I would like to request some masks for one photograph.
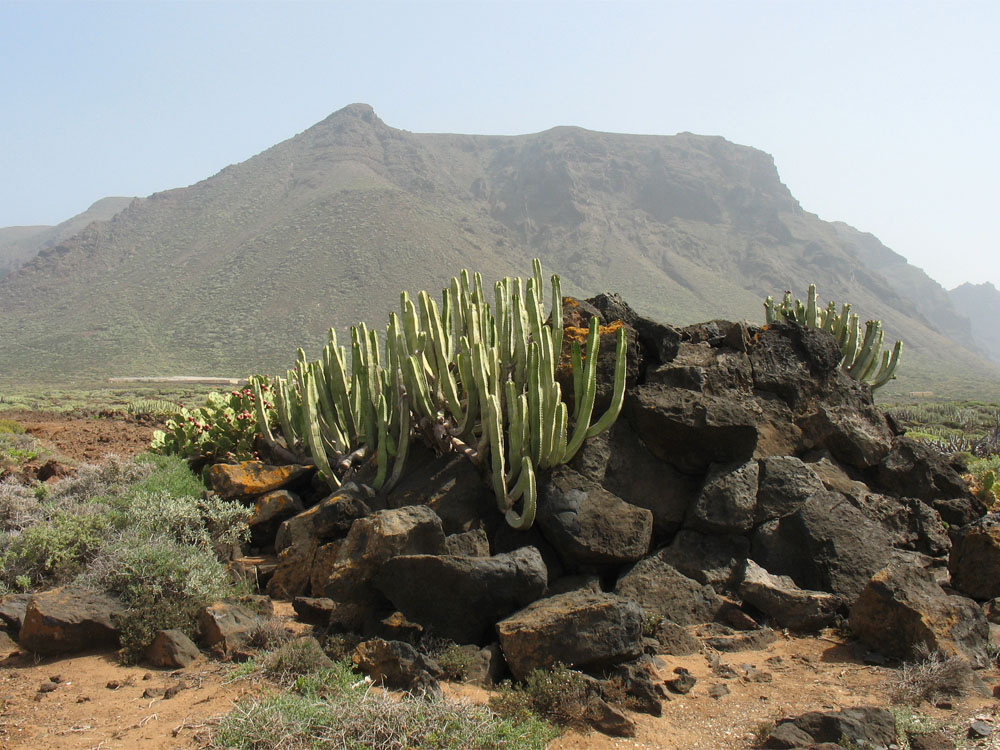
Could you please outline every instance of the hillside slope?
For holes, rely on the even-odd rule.
[[[990,282],[980,284],[965,283],[953,289],[948,293],[954,307],[971,321],[971,330],[986,355],[995,362],[1000,363],[1000,304],[1000,292]]]
[[[106,197],[95,202],[85,211],[55,226],[33,226],[0,228],[0,279],[9,274],[25,261],[38,253],[72,237],[94,221],[106,221],[125,208],[134,199],[126,197]]]
[[[566,293],[619,292],[641,312],[677,324],[720,317],[760,321],[762,296],[789,288],[800,294],[815,280],[822,295],[853,302],[862,316],[883,318],[890,336],[905,338],[908,349],[897,390],[1000,391],[1000,371],[937,330],[879,274],[869,270],[834,226],[803,210],[780,180],[770,155],[717,137],[618,135],[565,127],[525,136],[415,134],[388,127],[367,105],[349,105],[304,132],[192,186],[156,194],[58,244],[0,282],[0,357],[5,375],[26,378],[67,375],[240,374],[285,368],[300,344],[314,354],[330,326],[345,327],[362,319],[381,328],[401,289],[435,291],[462,266],[480,270],[490,280],[507,273],[527,274],[533,255],[564,277]]]

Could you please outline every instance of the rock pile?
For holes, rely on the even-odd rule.
[[[616,296],[603,295],[579,305],[608,323],[621,319],[629,332],[629,377],[623,414],[611,430],[588,441],[572,463],[539,476],[537,524],[527,532],[512,531],[497,511],[492,491],[469,460],[413,446],[405,479],[388,495],[376,494],[360,480],[321,495],[308,467],[214,466],[209,475],[218,494],[254,505],[253,546],[277,556],[277,566],[264,572],[269,596],[294,600],[304,619],[389,642],[423,631],[475,647],[498,647],[514,677],[561,662],[602,678],[614,674],[654,713],[665,685],[645,685],[650,671],[637,667],[646,654],[688,648],[684,626],[714,622],[721,647],[765,626],[813,631],[843,616],[867,647],[906,660],[932,649],[985,666],[989,627],[982,603],[1000,595],[994,570],[1000,570],[1000,523],[969,490],[952,464],[920,443],[907,438],[873,404],[870,389],[839,370],[840,351],[828,333],[785,323],[761,328],[718,320],[679,329],[640,317]],[[378,662],[383,673],[399,647],[378,644],[365,647],[363,663]],[[608,400],[611,362],[600,362],[601,399]],[[435,669],[424,663],[414,685],[433,681]],[[20,642],[35,644],[30,618],[25,618]],[[782,731],[826,737],[797,722]]]

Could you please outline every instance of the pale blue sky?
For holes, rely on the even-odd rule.
[[[684,131],[716,135],[772,153],[783,180],[808,211],[870,231],[949,288],[966,280],[1000,285],[999,199],[995,187],[1000,168],[1000,3],[992,2],[713,2],[546,2],[540,1],[452,2],[58,2],[0,0],[0,226],[58,223],[106,195],[142,195],[195,182],[303,130],[350,102],[367,101],[390,126],[417,132],[529,133],[564,124],[615,132],[669,134]]]

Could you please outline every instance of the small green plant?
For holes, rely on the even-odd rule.
[[[473,662],[473,656],[469,650],[453,643],[436,653],[431,654],[444,673],[444,678],[450,681],[461,682],[467,679],[468,672]]]
[[[136,416],[161,417],[169,416],[175,414],[179,411],[178,405],[172,402],[160,399],[136,399],[127,403],[126,407],[126,411],[129,415]]]
[[[21,424],[14,420],[8,419],[0,419],[0,434],[25,434],[25,429]]]

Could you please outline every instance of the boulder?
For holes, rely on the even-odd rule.
[[[754,533],[751,550],[753,560],[774,575],[789,575],[800,588],[835,593],[852,602],[867,584],[869,579],[888,562],[891,552],[889,537],[881,527],[869,520],[840,494],[827,491],[814,495],[795,512],[780,519],[762,524]]]
[[[796,631],[814,631],[831,624],[838,612],[845,604],[842,598],[826,592],[804,590],[798,587],[790,577],[772,575],[753,561],[748,559],[738,591],[743,601],[759,610],[772,622],[780,627]]]
[[[440,519],[432,509],[426,506],[407,506],[397,509],[383,510],[355,521],[331,565],[328,571],[314,570],[313,575],[321,578],[326,571],[326,579],[321,591],[313,591],[314,596],[323,596],[339,601],[377,605],[385,599],[373,586],[372,579],[386,561],[398,555],[429,554],[442,554],[445,549],[445,538]]]
[[[476,466],[465,457],[452,454],[440,457],[413,455],[413,449],[407,461],[407,470],[399,483],[388,498],[389,507],[398,508],[410,505],[427,505],[439,515],[445,534],[458,533],[484,527],[489,535],[503,520],[497,509],[495,495],[485,483]]]
[[[698,480],[683,473],[657,458],[646,448],[625,419],[619,419],[611,431],[586,442],[584,447],[606,435],[607,457],[601,475],[595,479],[609,491],[632,505],[647,509],[652,513],[654,538],[665,540],[681,526],[688,508],[696,497],[699,489]]]
[[[388,641],[378,637],[358,644],[351,658],[358,670],[367,675],[375,682],[388,688],[435,693],[440,693],[439,678],[444,674],[439,665],[431,659],[420,654],[409,644],[399,641]]]
[[[371,513],[370,504],[373,497],[371,489],[349,481],[333,493],[312,507],[284,521],[279,527],[274,543],[276,551],[280,552],[288,547],[305,543],[321,543],[338,539],[346,536],[355,520],[367,516]]]
[[[954,533],[954,542],[948,562],[952,585],[966,595],[982,601],[1000,597],[1000,513],[992,513],[975,522],[962,527]]]
[[[711,586],[703,585],[683,575],[665,561],[663,551],[639,561],[620,576],[615,587],[615,593],[639,603],[646,611],[660,615],[680,625],[689,625],[710,622],[716,618],[723,607],[723,603]]]
[[[669,386],[717,395],[735,391],[749,394],[752,390],[752,373],[749,359],[745,353],[712,347],[708,342],[693,343],[682,342],[675,357],[672,361],[647,372],[647,382],[664,384]]]
[[[889,452],[893,437],[883,417],[873,406],[851,404],[839,407],[820,405],[813,411],[798,418],[795,423],[801,429],[804,443],[808,449],[827,449],[840,463],[862,470],[877,466]]]
[[[484,644],[490,641],[497,621],[538,599],[545,591],[547,580],[546,568],[539,552],[534,547],[524,547],[513,552],[482,558],[430,555],[400,555],[387,560],[374,577],[374,584],[407,618],[431,630],[438,635],[456,642]]]
[[[293,608],[299,621],[324,627],[329,625],[331,614],[337,604],[332,600],[322,597],[301,597],[294,597]]]
[[[980,607],[973,601],[964,597],[948,595],[936,582],[931,571],[908,566],[891,565],[876,573],[851,608],[849,623],[853,633],[870,648],[902,660],[916,660],[936,651],[945,657],[962,656],[976,668],[986,666],[989,660],[987,649],[989,634],[988,623]]]
[[[657,458],[688,474],[703,474],[712,463],[730,463],[747,461],[753,456],[758,436],[756,427],[759,408],[751,401],[742,401],[654,383],[640,385],[626,393],[624,415],[649,451]]]
[[[664,618],[657,623],[653,632],[653,636],[660,645],[656,653],[677,656],[684,656],[696,653],[701,649],[700,641],[685,628],[668,619]]]
[[[286,547],[278,553],[276,566],[267,583],[266,592],[272,599],[291,600],[298,596],[307,595],[310,591],[310,577],[317,548],[314,539],[304,539],[294,545]]]
[[[543,480],[540,485],[536,521],[543,535],[555,549],[563,563],[570,569],[585,565],[618,565],[638,560],[648,552],[652,533],[652,513],[648,510],[631,505],[566,466],[553,470],[547,481]]]
[[[28,602],[18,638],[19,644],[24,648],[39,654],[68,653],[101,648],[117,648],[119,644],[119,634],[115,620],[126,611],[119,600],[109,595],[73,586],[68,586],[33,594]]]
[[[686,525],[699,531],[716,534],[742,534],[753,528],[757,501],[759,470],[758,462],[752,460],[744,463],[723,465],[715,464],[710,467],[704,484],[695,501],[688,510]]]
[[[603,668],[638,657],[642,652],[643,610],[637,603],[618,596],[577,591],[542,599],[498,622],[497,627],[501,648],[512,673],[516,679],[524,679],[533,668],[549,668],[557,663],[585,670]]]
[[[947,554],[952,545],[947,529],[938,511],[923,501],[915,498],[899,498],[873,493],[866,493],[851,500],[869,519],[879,524],[887,533],[891,543],[895,548],[915,551],[935,557]]]
[[[251,545],[261,547],[271,543],[280,524],[287,519],[301,513],[304,509],[301,499],[296,495],[286,490],[277,490],[257,497],[254,502],[253,514],[249,522],[251,533]]]
[[[605,676],[618,684],[628,697],[630,706],[633,710],[655,716],[662,715],[662,700],[668,696],[665,682],[658,676],[654,660],[651,656],[644,654],[635,660],[619,664],[611,668]]]
[[[215,464],[208,469],[207,480],[211,487],[224,499],[250,498],[280,489],[307,476],[314,471],[314,467],[296,465],[272,466],[256,461],[247,461],[236,464]]]
[[[839,747],[842,742],[854,747],[889,747],[896,743],[896,725],[894,716],[886,709],[871,707],[844,708],[842,711],[808,712],[793,718],[782,720],[779,726],[789,722],[811,738],[811,743],[834,743]]]
[[[159,630],[152,643],[145,650],[146,658],[152,665],[174,669],[186,667],[200,656],[200,652],[198,648],[183,631],[175,629]]]
[[[709,584],[718,591],[729,590],[736,583],[744,562],[750,553],[750,542],[745,536],[705,534],[689,529],[683,529],[677,533],[670,544],[658,552],[660,558],[671,565],[684,575],[702,584]]]
[[[890,453],[880,463],[867,473],[868,484],[880,491],[899,497],[914,497],[928,502],[938,510],[947,524],[960,526],[970,523],[985,514],[986,508],[970,491],[967,484],[943,456],[926,444],[907,437],[894,437]]]
[[[5,628],[14,634],[18,634],[22,626],[28,603],[32,595],[29,593],[21,593],[19,594],[11,594],[0,597],[0,627]]]
[[[795,456],[771,456],[760,460],[759,482],[754,520],[756,524],[783,517],[794,512],[812,496],[825,488],[814,469]]]
[[[242,643],[246,635],[259,621],[259,616],[248,608],[238,604],[223,601],[214,603],[202,609],[197,616],[201,644],[207,648],[218,646],[226,651],[230,651]]]
[[[840,371],[839,364],[842,354],[833,337],[827,332],[794,324],[773,324],[754,330],[752,344],[749,349],[755,390],[770,393],[779,397],[794,411],[801,411],[817,398],[841,389],[856,403],[864,403],[866,397],[862,390],[864,386],[858,384]],[[867,395],[867,402],[871,403],[870,390]]]

